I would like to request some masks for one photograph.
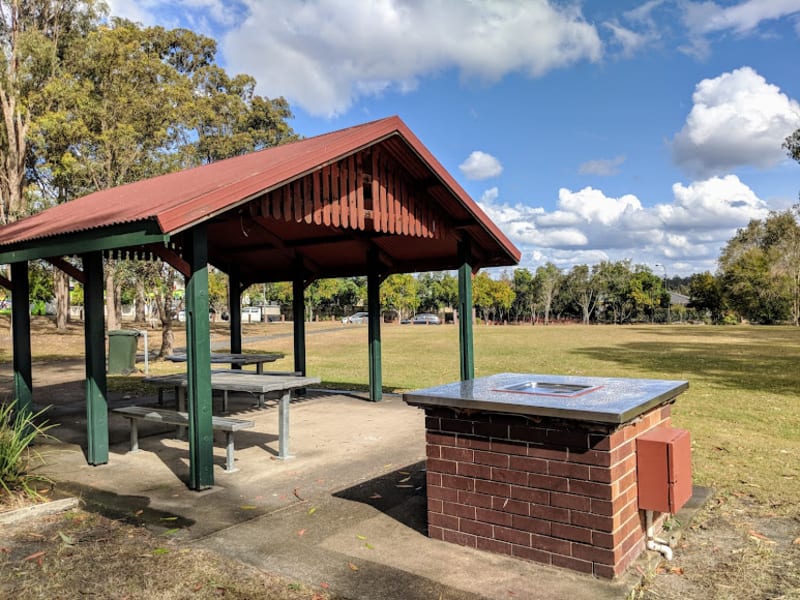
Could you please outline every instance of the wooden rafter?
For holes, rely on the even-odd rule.
[[[86,280],[85,273],[64,259],[59,257],[51,257],[44,259],[49,263],[85,286]]]
[[[155,244],[147,246],[147,249],[177,270],[186,277],[191,277],[191,269],[189,263],[182,258],[178,253],[162,245]]]

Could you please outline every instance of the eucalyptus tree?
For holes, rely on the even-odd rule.
[[[37,144],[37,167],[42,179],[69,198],[258,149],[295,138],[285,120],[292,115],[284,99],[271,100],[254,95],[254,81],[248,76],[229,77],[216,63],[216,44],[214,40],[185,29],[146,28],[125,20],[115,19],[89,32],[82,44],[74,44],[65,52],[61,74],[49,82],[45,91],[52,107],[39,121]],[[175,307],[169,298],[159,298],[163,335],[162,354],[171,353],[171,330]],[[111,328],[115,301],[114,264],[106,263],[106,303]],[[177,273],[163,264],[158,270],[166,285],[155,289],[171,290]]]
[[[39,116],[49,110],[50,100],[45,91],[49,84],[61,74],[65,53],[79,42],[93,26],[105,7],[103,3],[93,0],[0,0],[0,116],[2,120],[0,127],[0,225],[6,224],[30,213],[25,191],[28,184],[28,172],[31,157],[29,143],[33,123]]]
[[[402,273],[389,275],[382,283],[379,292],[382,309],[393,310],[397,311],[401,320],[406,316],[410,316],[419,307],[419,281],[411,274]]]
[[[600,294],[600,283],[595,270],[586,265],[575,265],[567,275],[565,281],[565,287],[567,291],[572,297],[573,302],[580,308],[582,321],[585,324],[589,324],[591,318],[597,306]]]
[[[563,281],[563,277],[559,269],[555,264],[549,262],[544,265],[537,268],[535,277],[543,310],[544,320],[545,325],[549,324],[550,314],[553,303],[553,301],[559,292]]]

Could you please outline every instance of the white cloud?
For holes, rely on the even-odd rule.
[[[420,2],[412,0],[359,1],[343,0],[246,0],[248,16],[224,36],[222,48],[231,71],[252,73],[259,82],[259,92],[271,96],[284,95],[314,115],[331,115],[344,112],[361,96],[378,94],[388,90],[413,90],[420,78],[454,67],[464,76],[493,81],[515,72],[535,77],[582,60],[598,61],[603,49],[596,28],[584,20],[577,4],[534,0],[523,2],[503,0]]]
[[[542,208],[500,201],[499,188],[492,188],[483,195],[480,204],[487,214],[523,251],[523,261],[541,264],[549,260],[562,267],[629,258],[635,263],[666,264],[672,274],[712,269],[723,245],[734,235],[737,228],[744,226],[752,219],[767,217],[768,207],[752,190],[733,174],[688,184],[676,183],[672,186],[673,200],[645,208],[639,198],[630,194],[612,198],[600,190],[589,187],[575,191],[564,188],[560,190],[556,210],[548,212]]]
[[[610,176],[619,173],[618,167],[623,164],[626,159],[625,156],[620,155],[611,159],[596,159],[585,162],[580,165],[579,170],[579,174],[591,174],[601,176]]]
[[[690,45],[680,48],[686,53],[702,59],[708,55],[710,47],[707,37],[709,34],[730,31],[740,35],[750,34],[757,30],[762,23],[779,19],[800,13],[800,0],[747,0],[731,6],[721,6],[712,1],[694,2],[684,2],[678,5],[683,9],[683,21],[689,32]]]
[[[673,160],[692,176],[703,177],[723,173],[739,166],[774,167],[786,158],[781,145],[785,137],[800,126],[800,104],[786,96],[777,86],[770,84],[752,68],[746,66],[712,79],[706,79],[697,84],[693,97],[693,106],[682,129],[672,141]]]
[[[652,35],[648,33],[642,33],[634,31],[621,25],[615,20],[611,20],[603,23],[604,26],[611,31],[613,40],[621,49],[621,55],[624,57],[631,57],[639,50],[646,46],[652,40]]]
[[[472,180],[482,180],[498,176],[502,173],[503,168],[499,160],[490,154],[479,151],[473,151],[465,161],[458,167],[466,177]]]

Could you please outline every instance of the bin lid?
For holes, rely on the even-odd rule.
[[[117,330],[109,330],[108,333],[109,336],[139,336],[140,332],[138,330],[122,329]]]

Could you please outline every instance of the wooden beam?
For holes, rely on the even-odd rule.
[[[23,243],[10,245],[10,248],[0,251],[0,264],[4,264],[45,258],[55,256],[68,256],[82,254],[89,252],[111,250],[168,241],[170,236],[161,232],[155,222],[135,223],[70,234],[42,240],[34,240]]]
[[[50,257],[45,259],[49,263],[85,286],[86,283],[86,278],[84,272],[67,261],[59,257]]]
[[[191,268],[188,262],[184,260],[181,256],[174,251],[162,245],[154,244],[147,246],[148,250],[166,262],[186,277],[189,278],[192,274]]]

